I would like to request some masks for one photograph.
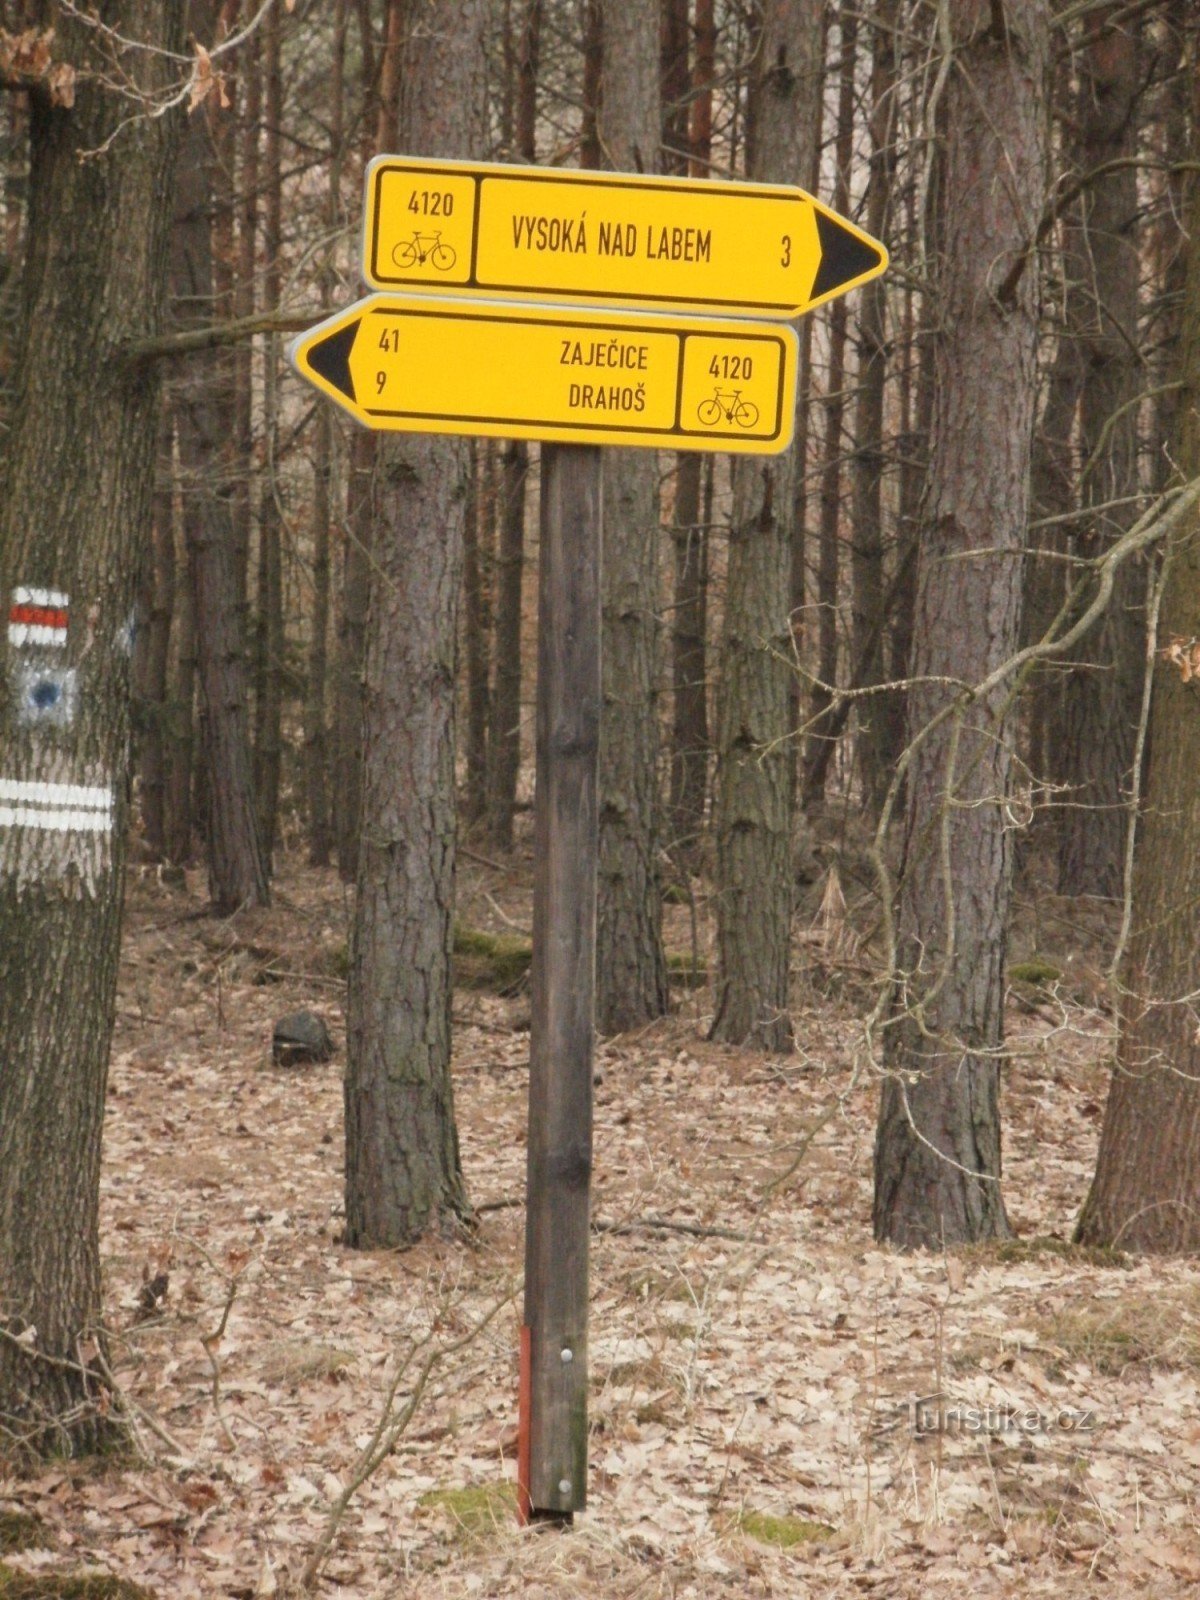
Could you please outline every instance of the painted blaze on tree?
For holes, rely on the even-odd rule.
[[[155,374],[121,360],[122,342],[157,331],[163,288],[176,117],[140,117],[124,90],[150,97],[167,90],[168,53],[183,49],[183,8],[164,0],[129,0],[105,9],[113,36],[60,16],[53,45],[60,67],[80,68],[72,105],[47,81],[30,89],[30,194],[17,405],[6,444],[4,493],[0,498],[0,590],[7,623],[0,641],[0,1330],[0,1412],[5,1434],[30,1450],[94,1448],[110,1431],[102,1385],[90,1367],[99,1348],[100,1276],[97,1225],[102,1124],[119,946],[129,733],[128,649],[138,561],[147,535],[157,433]],[[122,73],[122,93],[111,91],[114,55]]]

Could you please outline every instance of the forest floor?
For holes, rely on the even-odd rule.
[[[1014,987],[1008,1018],[1015,1050],[1004,1076],[1005,1189],[1016,1243],[904,1258],[871,1242],[871,1164],[877,1085],[859,1047],[871,993],[870,897],[855,885],[848,914],[802,922],[797,947],[797,1054],[778,1060],[705,1042],[706,988],[684,989],[671,1019],[598,1048],[590,1352],[592,1445],[589,1505],[571,1530],[517,1529],[513,1496],[529,998],[462,987],[456,997],[456,1090],[464,1169],[480,1225],[471,1239],[437,1240],[404,1254],[355,1254],[340,1246],[346,894],[335,878],[286,860],[272,910],[220,923],[203,917],[203,875],[167,887],[148,868],[132,873],[106,1132],[101,1233],[113,1359],[146,1459],[104,1468],[62,1461],[32,1478],[0,1477],[0,1533],[28,1513],[26,1549],[1,1555],[10,1577],[96,1567],[175,1600],[292,1594],[381,1419],[398,1360],[416,1347],[395,1404],[411,1398],[413,1374],[430,1367],[410,1420],[383,1464],[348,1499],[314,1592],[326,1596],[492,1597],[881,1597],[1183,1595],[1200,1585],[1200,1264],[1083,1252],[1068,1244],[1094,1161],[1114,1026],[1099,979],[1113,922],[1105,909],[1025,894],[1014,945],[1060,970]],[[462,923],[517,938],[530,922],[526,862],[505,871],[468,858],[459,891]],[[331,1064],[283,1069],[270,1060],[273,1021],[301,1005],[323,1013],[339,1046]],[[689,949],[693,908],[670,907],[669,942]]]

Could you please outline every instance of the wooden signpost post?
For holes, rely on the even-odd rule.
[[[788,326],[743,320],[748,312],[787,320],[879,274],[888,264],[885,248],[798,188],[380,157],[367,170],[363,273],[377,292],[301,335],[289,350],[295,369],[368,428],[542,440],[536,733],[535,866],[524,1315],[520,1351],[518,1502],[522,1520],[569,1520],[587,1499],[588,1310],[601,615],[602,444],[774,454],[790,444],[795,407],[797,339]]]

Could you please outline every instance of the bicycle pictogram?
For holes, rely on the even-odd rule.
[[[705,427],[715,427],[723,420],[747,430],[752,429],[759,420],[759,410],[751,401],[741,399],[741,390],[723,391],[716,387],[713,395],[699,404],[697,413],[700,421]]]
[[[430,233],[414,232],[411,238],[402,241],[392,249],[392,258],[395,266],[402,269],[425,265],[427,261],[438,271],[449,272],[456,263],[456,253],[452,246],[442,241],[440,230]]]

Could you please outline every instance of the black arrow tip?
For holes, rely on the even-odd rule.
[[[811,297],[816,300],[879,268],[886,258],[880,247],[847,227],[833,214],[817,209],[816,219],[821,249],[821,258]]]
[[[352,401],[356,400],[354,384],[349,365],[350,356],[361,321],[360,317],[315,343],[307,350],[307,362],[310,368]]]

